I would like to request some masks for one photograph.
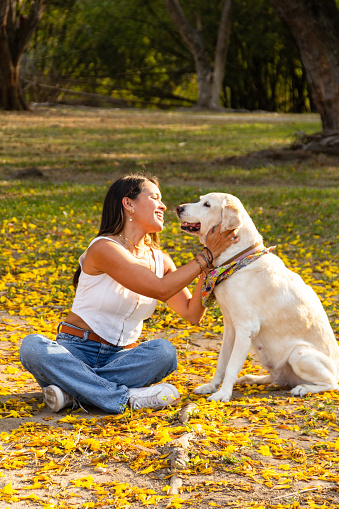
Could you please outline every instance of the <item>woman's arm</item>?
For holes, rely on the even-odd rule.
[[[98,275],[102,273],[106,273],[123,286],[136,293],[163,301],[167,301],[179,292],[195,279],[201,273],[201,268],[198,262],[193,260],[176,270],[167,272],[161,279],[146,267],[141,265],[135,257],[128,251],[120,245],[105,239],[101,239],[96,242],[88,249],[83,266],[83,271],[88,274],[93,275]],[[215,258],[225,249],[237,240],[231,240],[231,236],[235,235],[235,231],[220,233],[220,226],[214,231],[208,233],[206,244],[212,252]],[[206,268],[206,262],[200,255],[199,260],[203,267]]]
[[[155,274],[145,266],[141,265],[129,252],[122,247],[108,240],[103,239],[96,242],[89,248],[83,266],[83,271],[88,274],[95,275],[106,273],[119,283],[124,287],[136,293],[162,301],[166,301],[195,279],[201,270],[197,262],[193,261],[180,268],[180,270],[170,273],[161,278]]]
[[[185,319],[195,324],[199,323],[205,314],[206,308],[202,306],[201,291],[205,277],[204,272],[200,276],[192,295],[187,287],[186,287],[169,299],[167,301],[168,306]],[[164,254],[164,259],[165,273],[172,272],[177,270],[172,260],[169,256]]]
[[[185,319],[195,324],[199,323],[203,317],[207,309],[202,304],[201,293],[205,278],[205,273],[202,272],[196,285],[192,296],[189,290],[185,288],[169,299],[167,300],[167,304],[177,313]],[[165,274],[177,270],[171,258],[167,255],[163,253],[164,259]],[[230,232],[226,232],[226,239],[228,239],[229,245],[233,243],[237,243],[240,239],[236,236],[237,230],[233,230]]]

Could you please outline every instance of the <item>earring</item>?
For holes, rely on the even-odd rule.
[[[129,212],[130,212],[130,217],[129,221],[132,222],[132,213],[134,212],[131,208]]]

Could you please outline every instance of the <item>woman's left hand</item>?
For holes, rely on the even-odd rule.
[[[237,243],[239,241],[239,237],[237,235],[238,229],[227,230],[221,233],[221,225],[210,229],[207,235],[205,245],[212,253],[214,258],[218,257],[220,254],[233,244]]]

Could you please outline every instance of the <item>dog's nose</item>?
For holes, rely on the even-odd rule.
[[[178,205],[176,208],[176,210],[177,214],[178,214],[184,211],[184,206],[182,205]]]

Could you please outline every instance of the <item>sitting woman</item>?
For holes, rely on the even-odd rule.
[[[44,401],[54,413],[65,407],[80,404],[95,406],[109,413],[122,413],[128,404],[135,409],[144,408],[157,408],[172,404],[180,397],[174,385],[159,382],[175,370],[177,363],[175,347],[166,339],[158,339],[137,343],[144,320],[154,312],[158,300],[166,301],[171,308],[184,318],[197,324],[204,315],[205,309],[201,303],[201,289],[204,277],[200,277],[192,296],[186,286],[213,263],[213,259],[232,243],[237,242],[234,231],[220,234],[220,227],[209,233],[205,248],[191,261],[177,270],[170,256],[159,250],[158,237],[163,228],[165,207],[163,203],[157,179],[133,175],[118,179],[110,188],[104,201],[100,231],[79,259],[80,265],[74,277],[74,283],[77,288],[72,308],[65,320],[59,324],[55,342],[40,334],[32,334],[24,338],[20,351],[20,359],[24,367],[33,374],[42,389]]]

